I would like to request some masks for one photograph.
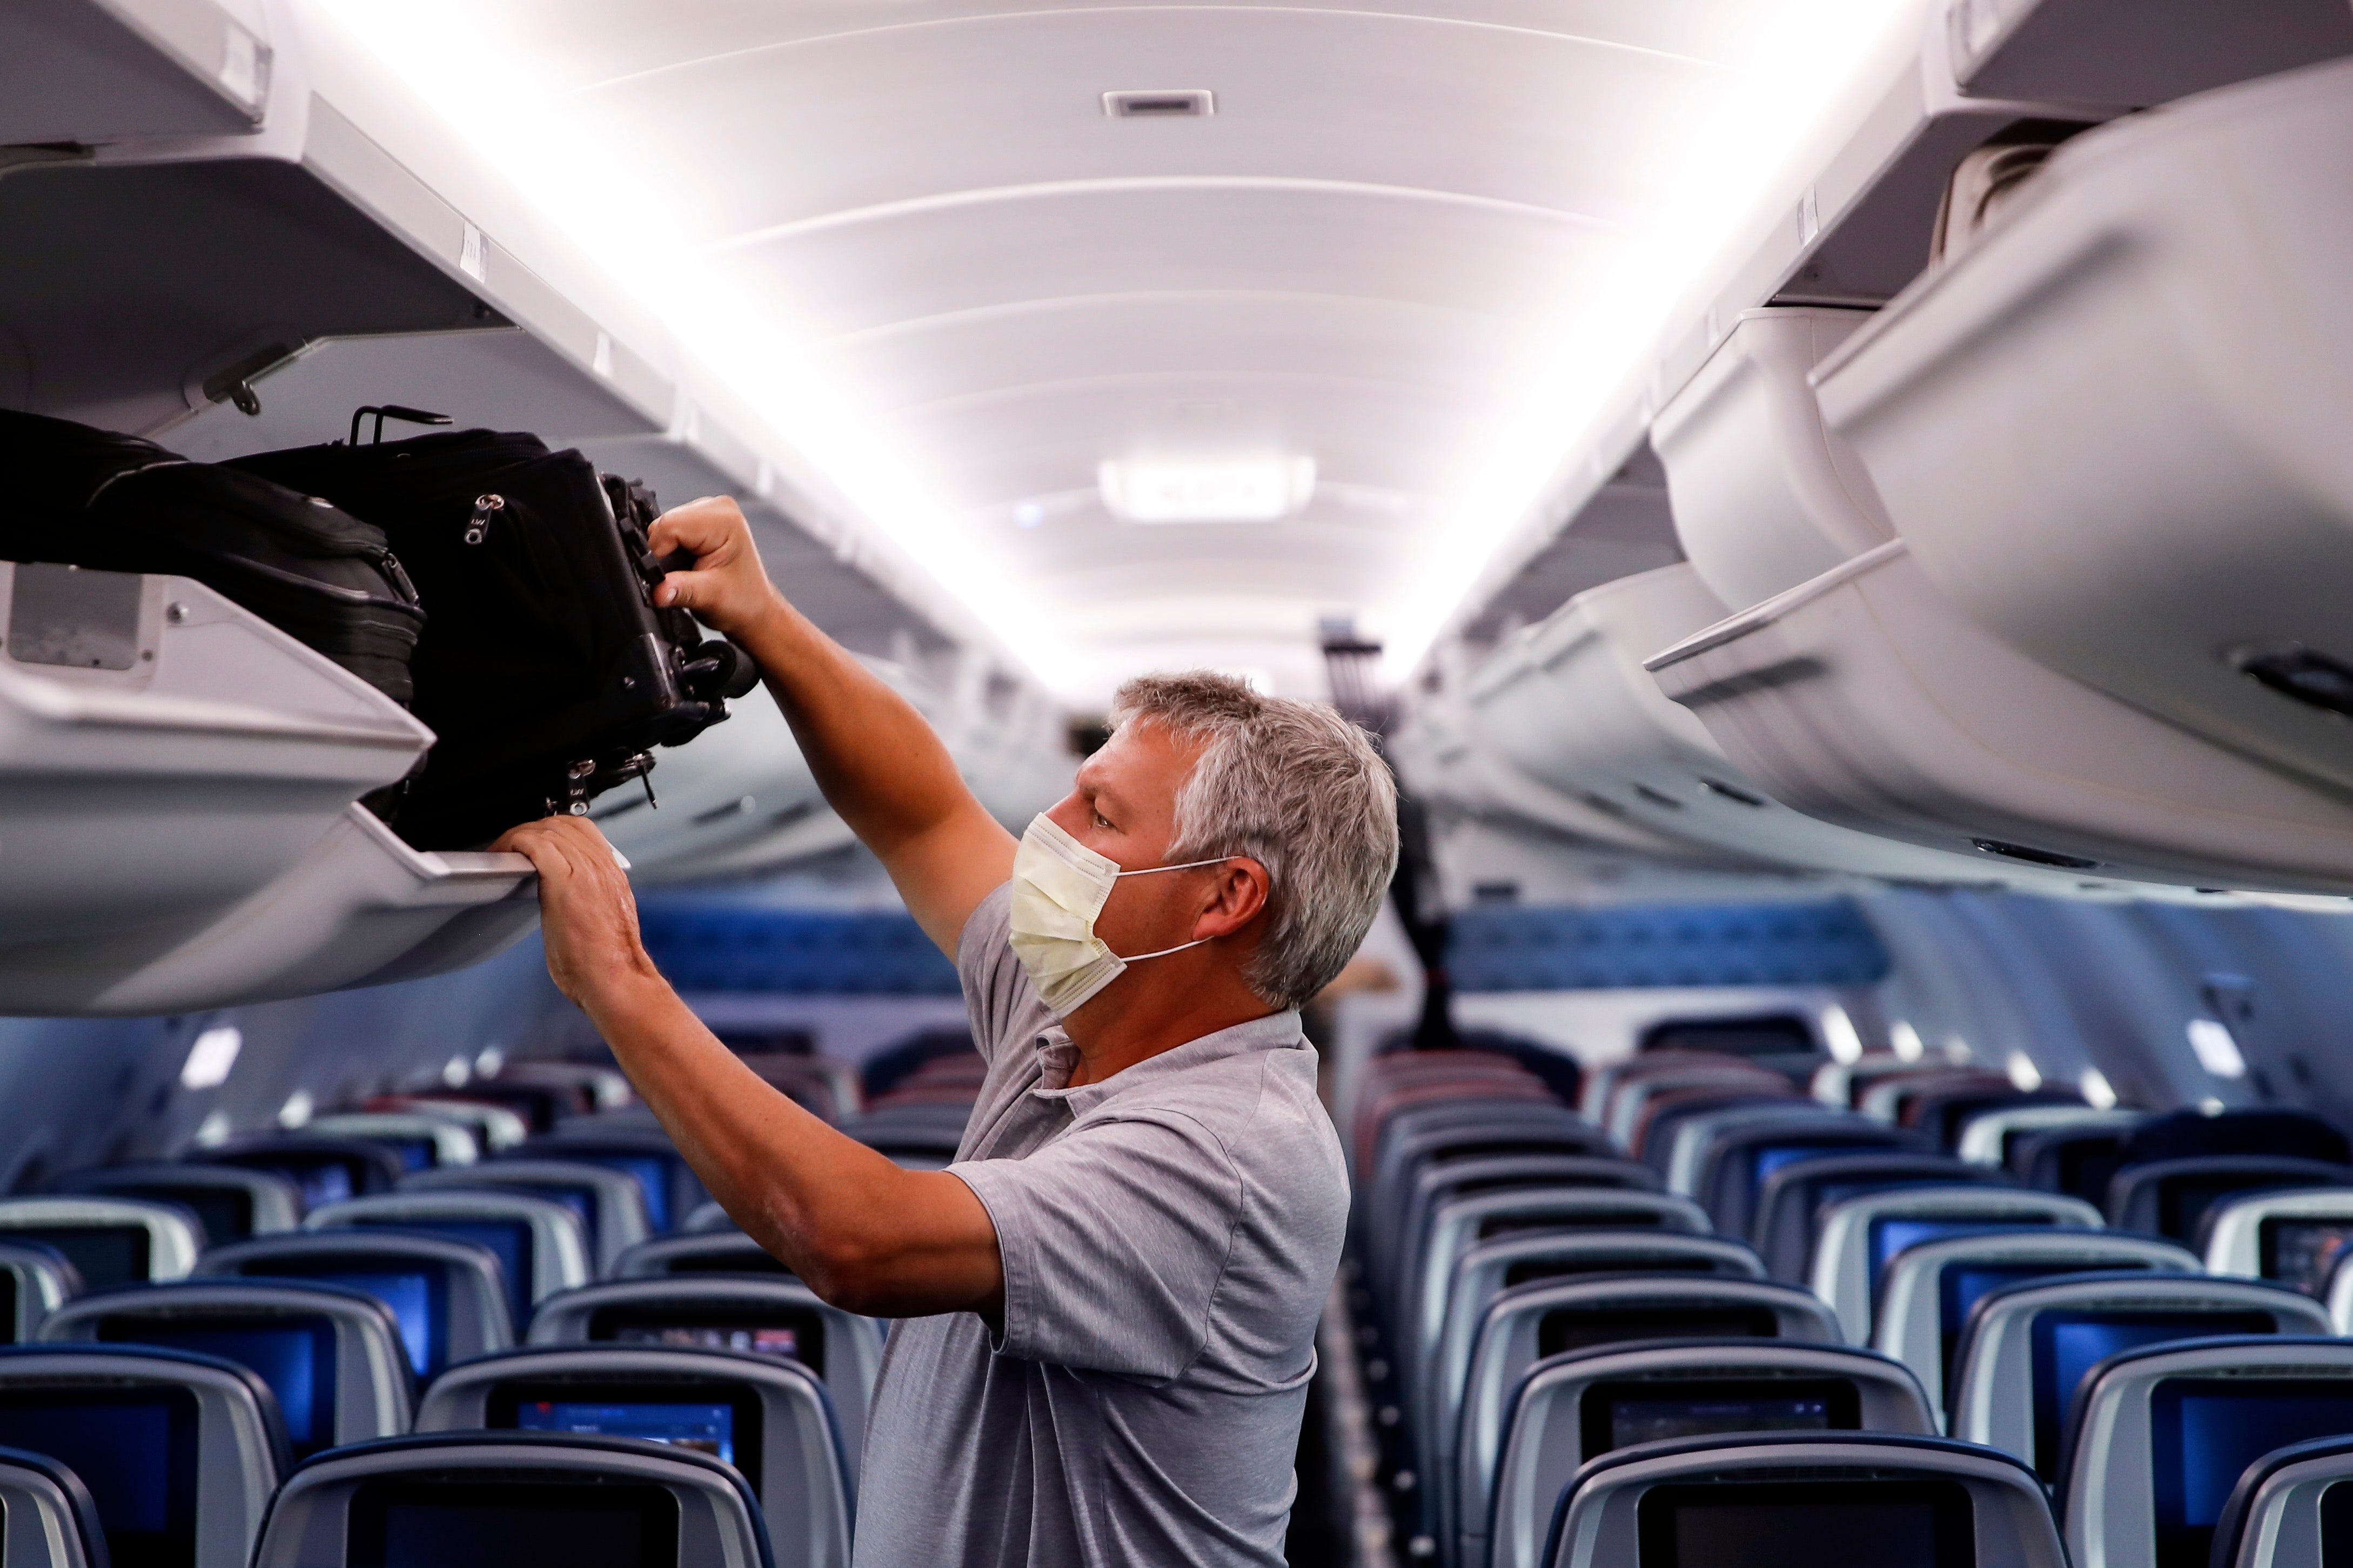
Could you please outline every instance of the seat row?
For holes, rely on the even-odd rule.
[[[1392,1414],[1393,1481],[1421,1549],[1463,1564],[1569,1562],[1556,1526],[1581,1466],[1630,1444],[1759,1430],[1872,1431],[1967,1438],[2058,1490],[2079,1564],[2147,1561],[2095,1546],[2102,1525],[2068,1477],[2141,1466],[2098,1421],[2105,1359],[2209,1335],[2325,1347],[2314,1364],[2348,1365],[2321,1302],[2277,1280],[2310,1285],[2316,1256],[2353,1235],[2353,1193],[2334,1130],[2298,1119],[2118,1119],[1949,1068],[1868,1059],[1805,1086],[1736,1059],[1664,1052],[1588,1076],[1575,1113],[1506,1060],[1457,1052],[1377,1058],[1346,1131],[1358,1189],[1350,1245],[1373,1385]],[[2013,1119],[1996,1157],[2063,1132],[2105,1137],[2127,1216],[2158,1220],[2127,1235],[2080,1195],[2030,1188],[2007,1168],[1952,1153],[1989,1119]],[[2194,1433],[2233,1480],[2256,1458],[2200,1426]],[[2253,1138],[2304,1151],[2295,1157],[2182,1152]],[[2323,1390],[2314,1421],[2353,1423],[2346,1383]],[[2211,1261],[2221,1278],[2160,1228],[2202,1235]],[[2178,1490],[2156,1484],[2147,1519],[2158,1520]],[[2078,1447],[2068,1435],[2085,1419],[2101,1440]],[[1829,1089],[1868,1104],[1825,1105]]]

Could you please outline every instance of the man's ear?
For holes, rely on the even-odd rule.
[[[1204,937],[1218,937],[1230,934],[1246,927],[1266,908],[1271,883],[1266,868],[1255,859],[1238,857],[1229,860],[1220,868],[1209,906],[1204,910],[1196,931]]]

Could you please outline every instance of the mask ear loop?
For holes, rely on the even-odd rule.
[[[1228,860],[1243,857],[1221,856],[1190,862],[1114,873],[1114,878],[1149,874],[1221,864]],[[1113,954],[1124,964],[1171,954],[1207,943],[1217,939],[1198,939],[1173,947],[1151,952],[1127,956]]]

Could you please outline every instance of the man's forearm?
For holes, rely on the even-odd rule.
[[[994,1234],[976,1197],[953,1175],[909,1172],[834,1129],[759,1079],[714,1037],[649,965],[645,973],[617,979],[587,1001],[589,1014],[642,1096],[713,1195],[751,1236],[828,1300],[853,1310],[897,1316],[989,1307],[1002,1287]]]

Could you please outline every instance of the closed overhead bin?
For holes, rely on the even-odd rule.
[[[1954,606],[2036,660],[2319,789],[2353,790],[2353,296],[2345,288],[2345,258],[2353,252],[2353,64],[2337,63],[2220,91],[2084,134],[2063,146],[1968,253],[1903,296],[1830,358],[1816,376],[1825,418],[1861,455],[1921,575]]]
[[[1773,795],[1815,816],[1987,861],[2174,885],[2313,892],[2353,890],[2353,801],[2335,790],[2273,770],[2042,666],[1989,633],[1943,598],[1899,539],[1691,637],[1647,661],[1664,692],[1698,715],[1725,751]]]

